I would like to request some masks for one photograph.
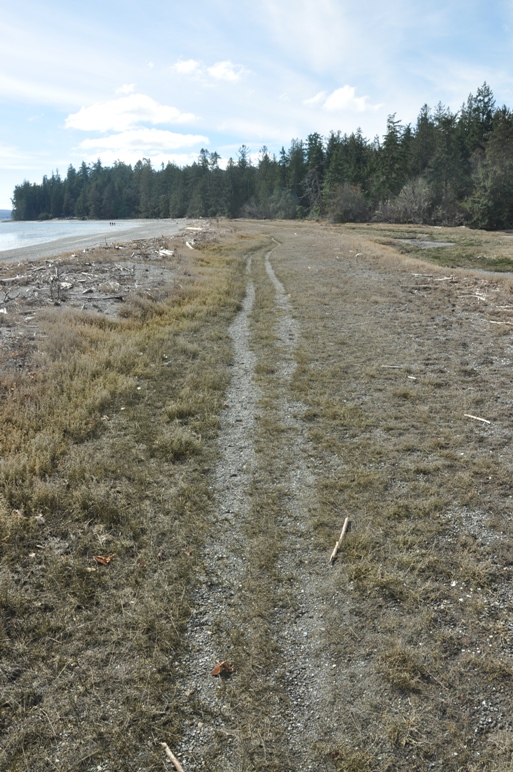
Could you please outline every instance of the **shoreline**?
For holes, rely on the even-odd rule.
[[[10,262],[28,260],[33,261],[61,255],[66,253],[117,243],[140,239],[149,239],[164,236],[176,235],[191,221],[187,220],[168,219],[170,220],[153,220],[129,221],[129,223],[112,226],[112,231],[99,233],[60,238],[44,243],[0,251],[0,262]]]

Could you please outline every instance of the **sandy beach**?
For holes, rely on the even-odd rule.
[[[113,225],[109,232],[78,236],[74,238],[64,238],[40,244],[8,250],[0,252],[0,262],[10,262],[20,260],[37,260],[94,247],[134,240],[155,238],[174,235],[187,226],[188,220],[160,219],[158,220],[145,220],[124,222],[120,221]]]

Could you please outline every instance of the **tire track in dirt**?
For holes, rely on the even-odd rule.
[[[320,769],[315,744],[326,735],[327,711],[334,705],[328,691],[335,660],[328,652],[325,638],[326,556],[319,554],[310,529],[310,513],[316,510],[316,472],[303,419],[305,404],[291,398],[291,384],[297,365],[296,354],[300,339],[300,325],[293,315],[289,294],[274,272],[271,258],[280,245],[277,241],[273,250],[255,258],[255,271],[249,258],[247,263],[248,281],[244,305],[230,328],[234,353],[232,375],[219,438],[220,456],[214,478],[215,534],[203,554],[205,569],[193,598],[193,609],[186,634],[188,653],[179,664],[178,698],[190,714],[176,752],[187,772],[248,772],[258,768],[303,771]],[[260,519],[258,510],[275,496],[281,501],[275,531],[278,542],[266,622],[269,637],[265,645],[274,653],[262,670],[258,634],[260,610],[251,610],[250,583],[260,576],[264,584],[270,580],[258,563],[258,551],[265,546],[265,518]],[[275,338],[258,342],[252,339],[251,320],[259,285],[266,275],[274,287],[272,323]],[[230,679],[215,679],[209,674],[218,658],[239,665],[241,656],[250,659],[257,658],[247,668],[260,680],[260,694],[242,700],[241,691],[249,682],[238,672]],[[256,383],[255,367],[273,360],[278,364],[274,376]],[[273,447],[273,451],[257,453],[257,445]],[[263,705],[260,695],[269,687],[268,698]]]
[[[255,290],[251,274],[251,258],[247,258],[248,283],[242,308],[229,329],[233,344],[233,364],[231,382],[227,395],[219,439],[220,455],[214,477],[214,506],[217,536],[207,544],[204,556],[205,572],[199,579],[200,585],[193,599],[193,609],[186,634],[186,643],[190,650],[179,666],[183,673],[179,680],[179,700],[189,707],[190,717],[176,752],[188,772],[213,768],[208,760],[217,749],[219,736],[224,737],[223,756],[215,761],[215,769],[240,770],[244,767],[239,755],[237,737],[232,714],[225,703],[223,679],[212,678],[210,674],[217,660],[230,660],[230,637],[226,621],[233,618],[226,608],[237,608],[240,603],[239,594],[245,569],[246,548],[243,533],[243,525],[249,514],[248,492],[254,463],[254,439],[258,391],[254,383],[255,357],[251,350],[249,339],[249,319],[255,299]]]
[[[325,633],[327,622],[326,598],[329,594],[329,578],[326,574],[327,560],[315,546],[310,527],[310,513],[316,510],[316,471],[309,450],[310,445],[302,418],[307,407],[290,396],[291,381],[297,366],[296,353],[300,338],[300,325],[293,317],[289,293],[274,272],[271,260],[274,250],[267,253],[265,259],[266,271],[275,289],[275,301],[278,314],[277,334],[281,352],[280,364],[281,392],[276,403],[279,419],[287,428],[287,443],[283,450],[284,467],[278,471],[289,491],[287,507],[283,513],[281,526],[286,538],[279,562],[279,569],[285,581],[292,579],[290,590],[295,600],[294,608],[283,609],[275,615],[274,625],[283,660],[285,675],[285,686],[290,702],[290,711],[287,718],[292,770],[319,770],[319,757],[314,745],[325,735],[331,719],[334,699],[329,686],[336,663],[327,646]]]
[[[291,314],[290,302],[284,287],[275,274],[270,259],[273,251],[269,251],[265,257],[265,269],[275,289],[275,301],[279,314],[278,327],[277,332],[279,343],[283,350],[284,355],[280,362],[280,366],[281,376],[285,381],[289,382],[296,368],[295,352],[297,348],[299,336],[299,328],[298,324]],[[279,244],[274,238],[273,240],[278,246]]]

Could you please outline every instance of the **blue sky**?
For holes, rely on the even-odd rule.
[[[513,107],[513,1],[483,0],[390,0],[386,3],[375,0],[236,0],[145,1],[137,0],[90,0],[83,4],[46,0],[18,0],[5,4],[0,13],[0,208],[9,208],[14,186],[26,180],[37,182],[57,169],[64,177],[69,166],[101,159],[106,166],[119,159],[131,164],[146,156],[156,168],[170,160],[182,165],[193,162],[202,147],[218,152],[225,162],[244,142],[256,157],[264,144],[274,153],[314,131],[326,136],[331,130],[349,133],[359,127],[369,139],[385,133],[387,116],[393,113],[404,123],[414,123],[423,104],[434,106],[440,101],[455,111],[486,80],[499,103]]]

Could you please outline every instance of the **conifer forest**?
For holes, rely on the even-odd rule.
[[[405,125],[394,115],[389,115],[384,136],[367,139],[359,129],[348,135],[334,130],[326,138],[315,132],[302,139],[294,139],[275,156],[264,145],[256,158],[245,144],[241,146],[236,156],[224,163],[218,153],[202,149],[196,162],[183,167],[170,163],[157,169],[145,157],[133,166],[119,161],[109,168],[99,161],[88,165],[84,161],[77,170],[70,164],[65,177],[54,171],[39,184],[26,181],[15,187],[12,200],[14,220],[32,220],[65,217],[97,219],[208,217],[292,219],[321,218],[337,222],[381,221],[446,225],[464,225],[486,229],[513,228],[513,111],[506,106],[498,107],[491,89],[485,82],[455,113],[440,103],[433,109],[424,104],[414,125]]]

